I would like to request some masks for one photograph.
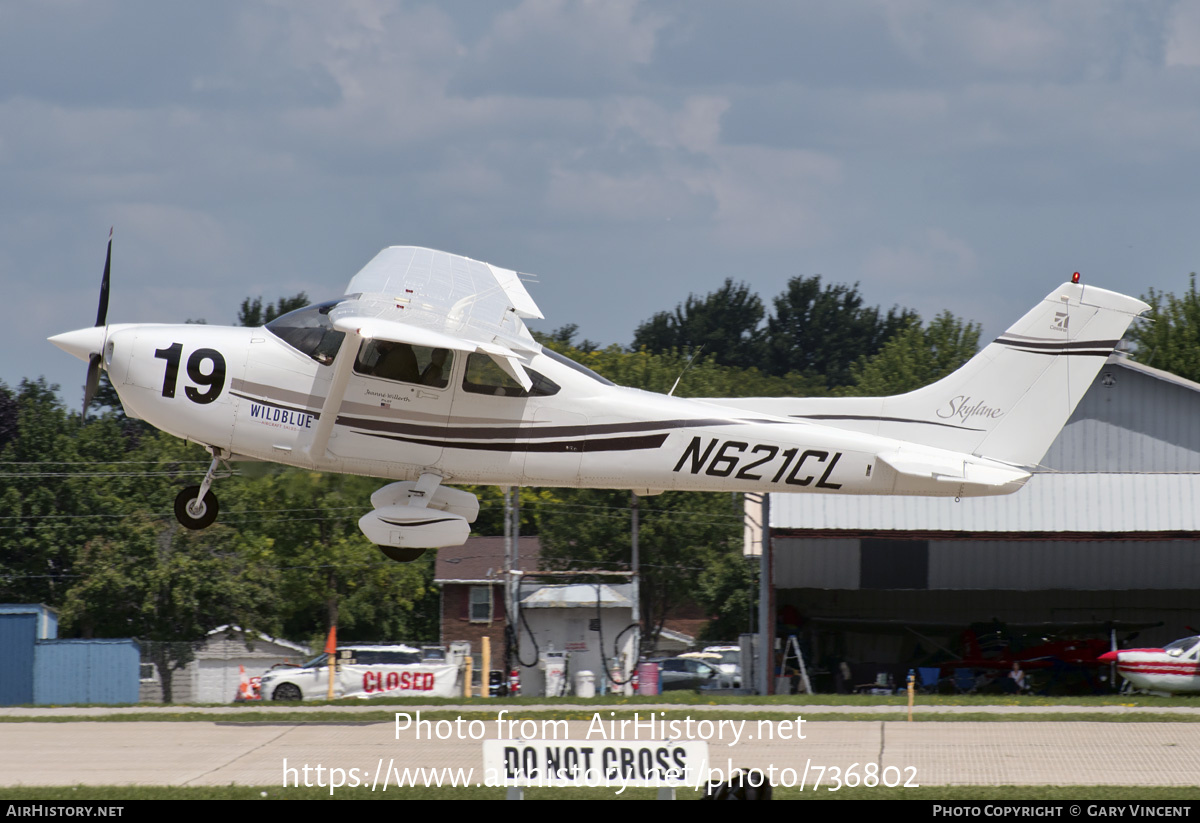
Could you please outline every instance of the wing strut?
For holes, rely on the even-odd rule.
[[[307,452],[309,459],[317,464],[326,458],[326,449],[329,442],[360,345],[362,338],[355,330],[346,330],[344,339],[332,366],[333,373],[325,400]]]

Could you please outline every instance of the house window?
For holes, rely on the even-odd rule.
[[[493,609],[492,602],[492,586],[472,586],[470,590],[469,613],[470,622],[490,623]]]

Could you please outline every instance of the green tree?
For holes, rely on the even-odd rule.
[[[979,348],[979,325],[972,323],[965,323],[948,312],[942,312],[926,326],[916,321],[886,343],[878,354],[861,359],[851,368],[852,384],[840,394],[864,397],[880,397],[903,394],[939,380],[972,358]]]
[[[977,324],[965,322],[948,312],[943,312],[925,326],[915,320],[905,329],[888,340],[876,355],[864,357],[851,368],[852,384],[842,392],[848,395],[877,397],[907,392],[929,384],[954,371],[967,362],[977,352],[980,328]]]
[[[238,625],[248,632],[276,630],[275,572],[267,562],[266,541],[249,539],[226,527],[215,526],[203,531],[192,531],[145,516],[126,517],[117,535],[85,542],[77,560],[74,583],[67,592],[60,613],[65,628],[88,637],[133,636],[149,644],[147,650],[159,673],[165,703],[173,700],[172,675],[192,660],[209,631],[225,624]]]
[[[5,550],[0,557],[0,598],[55,605],[61,601],[64,582],[71,576],[75,547],[96,529],[106,529],[110,505],[104,500],[103,481],[89,482],[95,472],[90,464],[122,459],[126,445],[117,423],[110,414],[81,430],[78,415],[68,413],[56,394],[57,388],[41,380],[23,380],[15,396],[15,421],[11,415],[6,423],[11,438],[0,452],[0,526],[5,539]]]
[[[1132,355],[1135,360],[1149,366],[1173,373],[1194,381],[1200,381],[1200,295],[1197,291],[1196,272],[1189,275],[1189,287],[1182,296],[1150,290],[1143,298],[1151,307],[1140,322],[1134,324],[1127,335],[1134,347]]]
[[[480,509],[478,517],[472,525],[472,534],[478,536],[504,536],[504,497],[503,490],[500,486],[461,485],[456,487],[475,495],[479,499]],[[537,534],[537,512],[540,505],[557,503],[556,489],[521,486],[518,506],[520,517],[519,534],[524,535]]]
[[[358,530],[357,521],[369,507],[369,495],[380,484],[377,479],[266,466],[258,476],[229,484],[231,511],[226,523],[235,520],[240,531],[271,538],[271,555],[280,570],[282,624],[286,637],[323,637],[331,625],[337,624],[340,638],[370,640],[390,639],[425,640],[437,638],[438,595],[432,584],[434,552],[408,564],[389,560]]]
[[[790,279],[785,291],[773,300],[774,310],[767,322],[765,371],[777,375],[798,372],[812,377],[821,376],[829,387],[845,386],[852,381],[851,367],[861,358],[878,352],[886,341],[919,319],[914,312],[893,307],[884,314],[878,307],[866,307],[857,285],[849,286],[843,284],[822,286],[820,276],[802,277]]]
[[[644,643],[652,645],[668,616],[681,605],[695,600],[699,579],[714,557],[740,553],[742,520],[741,495],[677,492],[639,499],[639,536],[641,621],[645,631]],[[632,559],[630,492],[617,490],[561,490],[558,503],[539,506],[538,524],[543,568],[579,570],[596,569],[629,570]]]
[[[753,631],[757,625],[758,583],[758,558],[746,558],[738,551],[713,550],[697,580],[696,599],[710,617],[697,638],[706,641],[735,641],[740,633]]]
[[[642,350],[631,352],[614,345],[601,350],[583,351],[551,342],[546,345],[619,385],[662,393],[673,392],[676,397],[804,396],[822,393],[823,383],[819,378],[811,379],[797,373],[779,377],[767,374],[757,369],[723,366],[717,362],[715,355],[707,354],[693,358],[689,353],[674,350],[658,353]]]
[[[633,343],[634,349],[643,348],[654,353],[702,349],[721,365],[748,368],[761,366],[763,337],[759,327],[764,314],[763,301],[744,283],[737,284],[727,278],[722,287],[704,297],[690,296],[672,312],[658,312],[636,329]]]
[[[599,344],[587,339],[575,342],[574,338],[578,332],[578,325],[573,323],[564,325],[550,333],[532,332],[532,336],[539,342],[548,345],[552,345],[556,350],[560,348],[567,348],[585,352],[590,352],[600,348]]]
[[[291,311],[308,306],[311,302],[305,292],[301,292],[293,296],[280,298],[273,304],[268,303],[264,308],[261,296],[253,298],[246,297],[242,302],[237,319],[237,326],[256,327],[264,325],[276,318]]]

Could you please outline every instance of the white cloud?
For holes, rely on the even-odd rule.
[[[585,0],[576,3],[563,0],[524,0],[514,9],[498,13],[489,32],[481,39],[472,57],[473,69],[463,78],[473,93],[562,96],[623,89],[635,82],[637,67],[647,65],[653,58],[658,30],[667,22],[661,15],[649,12],[635,0]]]
[[[1189,2],[1183,2],[1176,5],[1171,11],[1166,24],[1166,37],[1165,60],[1166,66],[1192,67],[1200,66],[1200,5]]]
[[[979,274],[978,257],[968,242],[940,228],[930,228],[905,243],[877,248],[868,253],[862,265],[863,272],[872,280],[886,282],[892,287],[908,293],[921,293],[936,288],[969,282]]]

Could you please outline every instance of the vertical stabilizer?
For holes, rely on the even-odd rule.
[[[983,456],[1023,467],[1038,464],[1132,321],[1150,306],[1135,298],[1094,287],[1065,282],[960,369],[933,384],[905,394],[879,398],[740,399],[719,401],[724,405],[822,422],[827,425]]]

